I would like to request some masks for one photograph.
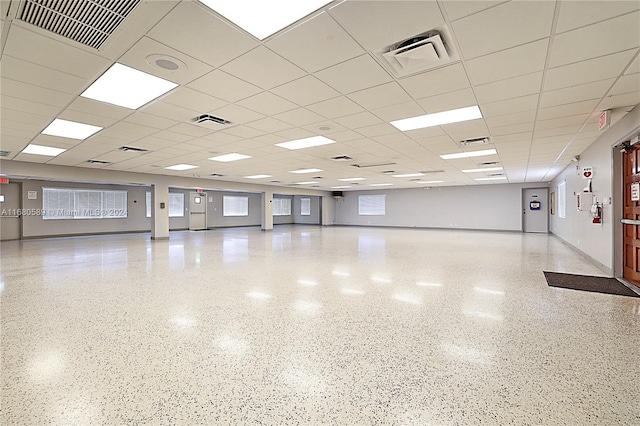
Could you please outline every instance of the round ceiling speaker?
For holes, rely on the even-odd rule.
[[[146,62],[155,67],[160,68],[167,71],[173,72],[183,70],[187,68],[186,64],[180,60],[174,57],[167,55],[158,54],[154,54],[146,57]]]

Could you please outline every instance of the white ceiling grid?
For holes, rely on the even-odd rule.
[[[274,176],[257,182],[290,185],[305,179],[289,171],[301,168],[320,168],[312,176],[321,190],[347,185],[354,189],[371,189],[370,184],[392,183],[394,188],[421,186],[410,178],[394,178],[383,172],[408,173],[431,171],[424,180],[443,180],[440,186],[549,181],[599,136],[596,119],[602,109],[613,109],[614,122],[640,102],[640,2],[630,1],[336,1],[261,42],[196,0],[142,2],[98,51],[34,27],[14,18],[19,1],[3,2],[3,41],[0,95],[1,119],[1,149],[10,151],[9,160],[186,176],[196,175],[222,181],[248,182],[244,176],[262,173]],[[115,61],[179,84],[172,92],[134,111],[78,96]],[[427,31],[445,26],[452,37],[448,42],[462,59],[447,65],[400,78],[393,77],[372,53]],[[401,133],[389,121],[470,106],[478,104],[484,118]],[[40,134],[56,117],[104,127],[102,131],[83,141]],[[322,134],[337,143],[291,152],[273,144]],[[507,180],[475,182],[496,172],[462,173],[463,169],[480,168],[484,162],[498,162]],[[194,124],[193,119],[200,114],[211,114],[231,121],[234,125],[218,130]],[[494,147],[498,155],[446,161],[439,155]],[[68,149],[56,158],[20,153],[30,143]],[[178,59],[187,66],[173,71],[154,66],[148,55],[163,55]],[[253,158],[222,164],[207,158],[237,152]],[[490,137],[490,144],[464,148],[461,139]],[[199,165],[195,170],[170,172],[163,168],[179,163]],[[123,145],[147,149],[145,153],[119,150]],[[340,163],[330,158],[345,154],[354,160]],[[363,177],[358,183],[337,179]],[[89,164],[93,158],[109,164]]]

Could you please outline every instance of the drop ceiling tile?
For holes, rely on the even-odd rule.
[[[197,125],[194,123],[179,123],[169,129],[172,132],[178,133],[189,136],[194,137],[201,137],[209,134],[213,132],[213,130]]]
[[[542,82],[542,71],[530,74],[483,85],[476,86],[476,95],[480,103],[486,103],[515,98],[538,93]]]
[[[451,110],[474,105],[478,105],[472,89],[468,88],[418,100],[418,104],[428,113],[432,113]]]
[[[431,71],[425,72],[409,77],[400,80],[399,83],[415,100],[463,89],[470,87],[469,81],[462,65],[458,63]]]
[[[605,95],[615,80],[616,79],[610,79],[599,81],[546,92],[542,93],[541,98],[540,107],[543,108],[576,102],[593,99],[600,99]]]
[[[228,103],[220,99],[187,87],[178,87],[169,94],[162,98],[162,102],[190,110],[195,111],[199,111],[203,114],[209,111],[220,108]]]
[[[110,65],[110,61],[92,53],[28,30],[13,24],[7,38],[3,55],[7,55],[27,61],[38,64],[52,70],[87,79],[93,79]]]
[[[303,126],[314,123],[319,122],[324,120],[323,117],[315,113],[304,108],[298,108],[290,111],[275,115],[274,118],[285,122],[295,126]]]
[[[623,74],[628,75],[636,73],[640,73],[640,56],[638,56],[629,67],[625,73]]]
[[[237,104],[266,115],[272,115],[291,110],[297,108],[297,105],[270,92],[263,92],[254,96],[241,100]]]
[[[459,20],[453,23],[453,29],[462,52],[464,58],[469,59],[517,46],[550,36],[551,27],[555,6],[555,2],[534,2],[518,1],[502,4]]]
[[[62,107],[66,106],[73,98],[73,95],[37,86],[6,78],[4,78],[4,73],[0,81],[0,95],[18,98],[51,106]]]
[[[54,88],[58,91],[70,94],[76,95],[81,92],[87,83],[86,79],[51,69],[4,54],[2,56],[2,77],[45,88]]]
[[[314,72],[334,65],[360,55],[365,51],[326,13],[324,12],[281,34],[267,43],[267,47],[308,72]]]
[[[628,107],[640,104],[640,93],[635,92],[607,97],[598,105],[598,109],[601,110]]]
[[[622,51],[640,46],[640,12],[636,12],[565,33],[556,35],[551,51],[549,62],[549,67],[556,67]]]
[[[267,90],[299,78],[306,74],[302,70],[275,53],[263,46],[260,46],[221,67],[222,70],[243,80]]]
[[[191,120],[201,114],[201,112],[166,103],[162,101],[155,101],[139,109],[145,113],[169,119],[180,122],[186,122]]]
[[[572,135],[576,133],[579,129],[580,125],[573,124],[573,125],[562,126],[560,127],[546,126],[547,128],[542,129],[537,127],[534,134],[536,138],[543,138],[557,136],[568,135]]]
[[[561,2],[560,9],[556,32],[560,33],[608,19],[639,9],[638,3],[634,1],[608,1],[604,2],[586,1],[571,1],[569,2]]]
[[[41,103],[24,100],[20,98],[13,97],[2,95],[0,98],[0,105],[5,109],[17,111],[20,111],[26,114],[33,114],[46,117],[51,117],[50,122],[61,110],[61,108],[56,106],[46,105]]]
[[[179,51],[171,48],[148,37],[144,37],[130,48],[118,61],[123,64],[182,85],[190,82],[213,70],[213,67]],[[186,67],[175,70],[168,70],[158,66],[150,55],[161,55],[170,60],[174,58],[182,62]]]
[[[300,128],[293,128],[291,129],[287,129],[283,131],[277,132],[277,135],[282,137],[288,140],[293,140],[305,138],[315,136],[315,134],[307,130]]]
[[[273,89],[272,92],[301,106],[313,104],[339,96],[341,94],[313,76],[306,76]]]
[[[173,10],[148,33],[150,37],[166,45],[194,58],[198,58],[212,66],[217,67],[241,55],[255,47],[258,43],[243,32],[236,29],[217,17],[207,8],[192,2],[181,2]],[[225,41],[218,43],[214,41]]]
[[[536,71],[540,71],[544,69],[549,39],[545,38],[537,41],[520,46],[470,60],[466,62],[467,71],[472,82],[476,85],[497,81],[530,73]]]
[[[411,98],[399,84],[395,82],[392,82],[360,91],[352,93],[348,96],[351,99],[361,106],[369,110],[404,103],[412,100]]]
[[[388,122],[401,119],[413,117],[425,114],[425,110],[415,101],[414,101],[373,110],[372,112],[381,119]]]
[[[386,123],[380,124],[358,128],[358,132],[364,136],[372,138],[372,137],[385,135],[397,133],[398,131],[396,128]]]
[[[485,120],[488,126],[493,129],[494,127],[507,126],[507,125],[525,123],[534,121],[536,116],[536,109],[531,110],[509,114],[491,117],[486,117]]]
[[[335,140],[338,142],[345,142],[362,138],[362,135],[354,131],[350,130],[340,132],[331,134],[331,139]]]
[[[216,144],[225,144],[234,143],[241,140],[240,137],[225,133],[220,132],[216,132],[202,137],[201,139],[208,140]]]
[[[107,127],[112,125],[119,121],[118,119],[110,118],[96,115],[89,113],[79,111],[75,110],[66,110],[58,115],[58,118],[65,120],[87,124],[103,127]]]
[[[557,118],[546,120],[540,120],[536,122],[535,128],[536,132],[535,131],[536,136],[542,136],[538,134],[538,130],[544,130],[556,128],[561,128],[575,126],[574,134],[578,129],[583,123],[584,123],[589,116],[589,114],[580,114],[580,115]]]
[[[516,134],[533,131],[534,127],[534,122],[532,121],[530,122],[520,123],[502,126],[495,126],[491,127],[491,136],[500,136]]]
[[[271,117],[267,117],[262,119],[247,123],[247,126],[251,127],[258,130],[269,133],[273,133],[287,129],[293,126]]]
[[[331,99],[307,106],[308,109],[327,118],[332,119],[343,116],[354,114],[363,111],[363,108],[345,96],[342,96]]]
[[[444,24],[444,19],[436,2],[410,1],[354,1],[352,2],[342,2],[328,11],[331,15],[357,42],[367,50],[378,50]]]
[[[553,90],[601,80],[619,76],[637,51],[635,50],[630,50],[622,52],[557,68],[549,69],[546,74],[544,88],[545,91]]]
[[[573,116],[586,113],[592,113],[598,103],[598,99],[560,105],[541,109],[538,112],[538,120],[545,120],[569,116]]]
[[[187,85],[189,87],[197,90],[203,93],[222,99],[229,102],[236,102],[240,100],[251,96],[261,92],[261,89],[224,72],[219,70],[215,70]]]
[[[473,1],[449,1],[441,3],[445,10],[450,21],[454,21],[461,18],[484,10],[504,2],[505,1],[487,1],[475,0]]]
[[[149,114],[142,112],[138,111],[125,118],[124,121],[132,123],[149,127],[155,128],[159,130],[163,130],[173,126],[179,122],[177,121]]]
[[[264,134],[264,132],[255,129],[247,126],[237,126],[221,131],[224,133],[229,134],[240,137],[244,139],[253,138]]]
[[[539,95],[535,94],[501,101],[481,104],[481,110],[484,117],[490,117],[531,110],[535,110],[537,107]]]
[[[158,132],[157,129],[122,121],[110,127],[100,131],[99,135],[102,137],[109,137],[126,141],[135,141]]]
[[[344,126],[348,128],[355,129],[372,125],[382,123],[382,121],[377,117],[369,112],[365,111],[360,113],[355,114],[338,118],[335,121]]]
[[[634,75],[627,75],[621,77],[616,83],[609,94],[609,96],[615,95],[619,95],[634,92],[640,92],[640,76]]]
[[[340,92],[346,94],[371,87],[386,83],[392,80],[388,73],[376,62],[367,54],[361,56],[347,61],[316,73],[315,76]]]
[[[488,136],[489,135],[489,131],[483,119],[472,120],[463,122],[448,124],[440,127],[453,139],[457,141]]]

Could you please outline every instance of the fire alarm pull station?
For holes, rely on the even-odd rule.
[[[541,203],[538,201],[530,201],[530,210],[540,210],[541,208]]]

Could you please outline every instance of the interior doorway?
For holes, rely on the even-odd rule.
[[[623,278],[635,285],[640,287],[640,148],[637,144],[631,146],[623,153],[622,162],[623,210],[622,220],[623,232],[623,251],[622,255],[623,265]]]
[[[523,232],[536,233],[548,233],[549,210],[548,199],[548,188],[525,188],[523,191]]]
[[[190,192],[189,211],[189,230],[203,230],[207,229],[207,211],[206,206],[207,202],[207,194],[203,192]]]
[[[18,183],[0,184],[0,241],[16,240],[21,238],[22,221],[21,214],[21,185]]]

